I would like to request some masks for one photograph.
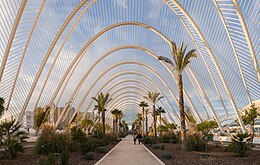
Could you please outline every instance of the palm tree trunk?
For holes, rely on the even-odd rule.
[[[119,124],[118,122],[119,126],[119,133],[121,133],[121,128],[120,124],[121,122],[121,118],[119,118]]]
[[[155,107],[155,103],[153,106],[153,111],[154,125],[154,132],[155,136],[154,134],[155,139],[157,139],[157,135],[156,126],[156,118]]]
[[[103,109],[102,114],[102,126],[103,132],[105,135],[105,111]]]
[[[143,115],[142,120],[142,136],[144,136],[144,107],[142,107],[142,117]]]
[[[146,122],[146,134],[148,137],[148,122],[147,111],[146,113],[146,120],[145,118]]]
[[[98,114],[99,124],[101,124],[101,120],[100,113],[99,111]]]
[[[116,116],[116,136],[118,139],[118,118]]]
[[[182,151],[185,151],[186,149],[186,133],[185,118],[184,106],[183,93],[183,89],[182,74],[180,73],[178,73],[178,83],[179,99],[179,107],[180,111],[181,127],[181,133],[182,147]]]
[[[161,124],[161,112],[159,118],[160,116],[160,126]]]
[[[255,131],[254,128],[255,120],[253,120],[252,125],[252,140],[251,144],[253,144],[254,136]]]

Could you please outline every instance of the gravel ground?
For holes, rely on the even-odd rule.
[[[153,149],[147,145],[145,146],[151,151],[167,165],[220,165],[260,165],[260,151],[252,151],[248,152],[248,156],[241,158],[236,155],[233,153],[227,152],[223,152],[221,148],[221,147],[216,148],[216,146],[210,146],[208,147],[208,151],[209,157],[207,158],[202,158],[200,152],[185,152],[181,151],[181,146],[178,144],[164,144],[166,149],[162,150],[158,149]],[[166,160],[161,158],[161,154],[166,151],[170,152],[173,158],[169,160]]]

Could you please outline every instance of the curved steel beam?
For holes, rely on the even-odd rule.
[[[119,85],[123,85],[123,83],[133,82],[138,84],[139,85],[141,84],[143,87],[149,91],[153,91],[152,90],[149,86],[142,82],[137,80],[122,80],[124,81],[120,81],[116,83],[109,87],[109,88],[106,93],[110,93],[110,91],[116,87],[121,86]],[[104,84],[99,90],[96,94],[95,96],[97,96],[97,94],[101,92],[103,89],[109,82],[108,82]],[[160,100],[159,101],[163,106],[168,113],[169,113],[164,103]],[[169,116],[172,121],[172,122],[176,123],[175,122],[171,115],[169,115]],[[93,104],[92,103],[92,99],[90,103],[89,105]],[[145,95],[147,94],[145,91]],[[137,88],[136,86],[135,88]],[[143,100],[142,98],[141,100]]]
[[[73,100],[76,96],[80,90],[84,82],[88,76],[98,63],[104,59],[106,57],[112,54],[113,52],[124,49],[135,49],[143,51],[157,60],[158,56],[148,49],[147,49],[143,47],[131,45],[128,45],[124,46],[118,47],[109,51],[100,57],[91,67],[85,74],[80,81],[80,82],[77,86],[73,92],[73,93],[69,100]],[[184,95],[187,99],[188,102],[195,111],[198,117],[199,121],[201,121],[201,120],[200,116],[193,103],[188,95],[184,89]],[[165,63],[161,62],[168,71],[171,74],[175,81],[177,81],[177,79],[176,77],[171,70]],[[176,97],[171,91],[172,97],[173,95],[176,102],[176,103],[178,102]],[[59,100],[60,100],[62,95],[61,93]],[[66,86],[65,86],[63,91],[65,91]],[[58,105],[58,103],[55,104]],[[202,89],[203,91],[203,88]]]
[[[195,22],[191,17],[187,11],[181,6],[177,0],[171,0],[171,1],[182,13],[188,20],[191,24],[198,35],[203,43],[209,54],[213,62],[218,73],[226,91],[233,107],[237,116],[237,118],[239,122],[243,132],[245,132],[245,128],[243,123],[242,122],[240,115],[238,111],[238,109],[232,95],[226,82],[222,72],[213,53],[203,34],[202,33]]]
[[[140,104],[139,99],[143,98],[142,97],[138,97],[138,99],[135,98],[137,97],[131,96],[133,97],[129,97],[126,99],[121,101],[123,102],[119,104],[121,105],[119,105],[115,108],[121,109],[119,108],[125,105],[129,105],[130,101],[133,103],[135,103],[136,106],[138,106],[139,102]],[[108,112],[112,111],[110,109],[107,113],[106,117],[109,118],[109,116],[113,115],[112,114]],[[143,111],[139,108],[141,107],[137,108],[137,113],[138,111],[141,112]],[[150,114],[148,118],[150,119],[150,121],[153,121],[151,119],[152,117]],[[135,104],[131,104],[133,105]]]
[[[163,34],[154,28],[148,25],[142,23],[136,22],[119,22],[121,23],[114,24],[100,31],[100,32],[90,39],[90,41],[84,45],[84,46],[76,56],[71,63],[63,76],[51,99],[50,104],[53,103],[56,97],[67,77],[69,75],[69,77],[66,83],[64,89],[66,86],[78,65],[81,60],[88,49],[98,37],[102,36],[101,35],[114,28],[122,26],[131,25],[143,27],[150,30],[155,33],[157,34],[163,39],[170,45],[172,45],[171,44],[170,40],[166,38]],[[70,75],[68,74],[70,73]],[[62,93],[63,95],[63,92]]]
[[[260,80],[260,72],[259,67],[257,61],[257,60],[254,49],[253,50],[252,42],[250,38],[250,37],[246,24],[241,11],[239,6],[237,0],[232,0],[233,3],[236,10],[236,12],[240,22],[245,35],[246,40],[248,45],[248,47],[250,51],[251,57],[254,64],[254,67],[258,77],[259,82]]]
[[[213,0],[214,3],[220,16],[220,17],[225,29],[229,40],[234,54],[236,59],[236,60],[239,70],[244,86],[245,87],[247,96],[249,103],[251,103],[251,97],[249,93],[246,81],[244,77],[244,74],[241,67],[239,59],[238,60],[238,55],[234,45],[233,41],[229,32],[229,30],[225,21],[222,13],[216,0]]]
[[[28,0],[23,0],[20,6],[17,14],[11,31],[10,38],[9,37],[8,41],[5,51],[3,58],[1,62],[0,73],[0,84],[2,79],[2,78],[5,68],[7,60],[9,56],[10,51],[12,47],[13,41],[15,37],[16,32],[24,10]]]
[[[39,10],[37,14],[36,18],[34,22],[31,30],[27,41],[24,49],[22,55],[18,68],[17,72],[16,73],[13,85],[11,91],[7,104],[7,109],[9,109],[11,98],[12,100],[13,93],[16,86],[17,80],[22,66],[25,55],[27,51],[27,49],[30,43],[31,38],[35,28],[38,21],[43,8],[45,4],[46,0],[43,0]]]
[[[181,18],[172,6],[165,0],[163,0],[168,6],[179,18],[183,25],[193,41],[196,46],[198,50],[199,54],[201,54],[202,59],[205,65],[205,67],[206,67],[212,81],[214,87],[221,102],[221,104],[223,107],[226,113],[227,113],[227,112],[224,102],[217,85],[216,82],[215,78],[214,78],[212,73],[208,65],[204,56],[203,57],[203,53],[200,47],[197,43],[193,35],[190,30],[186,24]]]
[[[146,78],[150,83],[154,85],[159,92],[163,94],[157,85],[158,84],[156,84],[148,77],[144,74],[140,74],[139,72],[133,72],[127,71],[129,72],[120,72],[116,74],[116,75],[112,77],[107,81],[106,81],[101,89],[111,81],[114,79],[123,75],[130,74],[138,75],[139,76]],[[93,87],[86,93],[86,94],[81,102],[81,103],[78,109],[76,110],[79,112],[81,108],[81,107],[86,99],[90,91]],[[176,118],[178,121],[178,122],[180,121],[177,114],[176,113],[174,109],[170,103],[167,97],[165,97],[166,101],[167,101],[176,117]],[[91,100],[91,102],[88,106],[86,110],[87,110],[89,109],[91,104],[92,104],[93,100]],[[86,114],[86,111],[85,111],[83,115],[84,118]],[[97,82],[93,83],[93,84],[97,84],[95,83]],[[105,72],[107,72],[106,70]]]
[[[208,113],[205,107],[204,102],[203,102],[199,92],[198,93],[198,89],[196,87],[195,83],[193,82],[191,77],[190,76],[188,71],[186,71],[186,73],[188,77],[191,81],[191,82],[194,87],[194,89],[196,93],[203,108],[205,113],[206,113],[207,119],[209,119],[210,118]],[[201,86],[198,87],[201,88]]]
[[[86,11],[96,0],[92,0],[81,12],[78,16],[70,29],[67,34],[65,38],[58,51],[57,50],[57,55],[55,57],[53,62],[44,81],[44,83],[40,93],[37,99],[35,106],[35,108],[37,107],[40,99],[41,99],[42,95],[43,92],[46,86],[47,82],[47,81],[49,78],[58,58],[60,56],[61,52],[65,45],[69,37],[73,31],[76,26],[78,22],[82,16]]]
[[[111,92],[109,91],[115,88],[113,87],[117,87],[126,82],[133,82],[143,85],[143,87],[147,89],[148,91],[152,91],[152,89],[148,86],[140,81],[134,80],[123,80],[125,81],[121,81],[117,83],[116,83],[111,86],[110,87],[106,93],[107,93]],[[170,114],[167,109],[164,103],[160,100],[159,101],[166,111]],[[169,115],[169,116],[172,121],[172,122],[176,123],[175,122],[171,115]],[[100,92],[103,88],[102,89],[101,87],[99,92],[97,92],[95,96]],[[146,91],[145,93],[144,91],[145,95],[147,95]],[[133,87],[136,88],[138,87]],[[157,103],[156,105],[158,106]],[[140,90],[142,90],[141,88]],[[142,98],[141,100],[143,100]],[[92,102],[91,103],[92,105]]]
[[[94,82],[85,95],[79,106],[79,107],[75,113],[72,117],[76,115],[76,113],[80,112],[81,107],[86,99],[88,95],[93,88],[95,84],[96,84],[98,80],[102,78],[103,76],[104,75],[110,70],[120,65],[122,65],[128,62],[120,62],[112,66],[101,74],[98,79]],[[117,77],[118,77],[125,74],[132,74],[139,75],[144,77],[151,83],[155,86],[160,93],[162,93],[161,91],[153,81],[144,74],[142,74],[135,72],[119,72],[122,74],[117,74],[116,76],[112,77],[105,83],[103,84],[105,85],[109,83],[107,82],[109,82],[116,78]],[[165,98],[170,106],[172,110],[175,115],[177,120],[179,121],[178,115],[176,113],[174,109],[170,103],[170,102],[166,96]],[[85,111],[83,115],[83,119],[86,115],[86,111]],[[87,110],[89,109],[91,104],[90,104],[89,105],[86,110]],[[93,100],[91,100],[91,103],[92,103]]]
[[[124,101],[122,99],[128,98],[131,97],[135,98],[137,96],[133,95],[128,95],[130,96],[125,97],[127,96],[121,97],[114,97],[117,99],[113,99],[110,103],[108,106],[118,108],[118,106],[119,106],[123,103],[121,102],[116,105],[115,104],[120,101]],[[142,100],[143,99],[143,95],[139,95],[141,94],[133,91],[131,92],[124,92],[124,94],[137,94],[135,95],[140,96],[142,97],[137,97]],[[112,101],[116,101],[116,102],[112,104],[112,102]],[[164,105],[163,105],[166,111],[168,112]],[[168,116],[171,116],[169,115],[171,114],[167,113]],[[150,100],[146,100],[150,103],[150,105],[152,104],[148,101]],[[165,114],[163,114],[164,116],[165,118]],[[111,103],[112,105],[110,106]],[[109,107],[108,110],[110,109]]]
[[[174,96],[173,92],[171,90],[165,82],[160,76],[161,75],[156,74],[158,73],[154,71],[153,68],[152,68],[149,66],[143,63],[139,62],[120,62],[118,63],[117,63],[110,67],[104,72],[103,73],[101,77],[100,75],[98,79],[97,80],[97,81],[105,74],[110,70],[118,66],[126,64],[136,64],[144,66],[148,69],[160,79],[164,84],[167,88],[168,90],[172,95],[173,96]],[[94,82],[91,87],[88,89],[92,89],[95,84]],[[70,98],[71,101],[73,97],[74,98],[76,97],[72,95]],[[174,110],[174,112],[178,120],[178,116],[175,112]],[[177,104],[177,100],[175,100],[176,102]],[[66,112],[64,111],[63,111],[64,113]],[[79,90],[78,88],[77,91]],[[161,91],[160,93],[162,93]],[[170,105],[170,102],[169,103]]]
[[[122,95],[129,94],[134,94],[139,95],[141,96],[141,100],[143,100],[143,96],[145,95],[142,95],[139,93],[135,91],[128,91],[120,93],[120,96],[124,96]],[[114,107],[116,106],[114,105],[117,104],[112,102],[119,101],[122,97],[119,98],[119,100],[117,95],[116,97],[112,97],[112,93],[111,95],[111,98],[113,98],[112,100],[109,104],[108,107]],[[143,94],[147,94],[146,92],[139,88],[135,88],[133,89],[137,89],[143,92]],[[122,88],[118,90],[117,90],[114,92],[113,93],[114,94],[122,90]],[[165,106],[164,107],[164,103],[163,106],[168,113],[167,112],[168,117],[170,115]],[[148,99],[147,101],[151,104]],[[115,99],[114,98],[117,98],[117,100]],[[117,106],[120,104],[116,105]],[[107,108],[109,109],[111,108]]]
[[[202,93],[206,101],[209,106],[210,110],[213,115],[213,116],[218,124],[222,124],[221,123],[218,118],[214,110],[213,111],[213,107],[211,103],[204,90],[202,90]],[[198,79],[194,73],[192,69],[188,68],[188,70],[189,70],[197,85],[201,88],[202,88],[202,85],[201,84],[198,80]],[[220,128],[221,132],[224,132],[223,128]]]
[[[67,18],[60,29],[59,28],[59,32],[56,35],[53,41],[44,58],[43,61],[40,66],[38,71],[37,71],[36,75],[29,92],[27,95],[26,99],[21,112],[18,118],[18,120],[19,122],[22,118],[25,112],[30,100],[36,86],[44,68],[51,53],[55,46],[62,34],[65,29],[71,20],[82,6],[84,6],[84,4],[89,0],[82,0],[78,5],[78,6],[74,8],[74,9]]]

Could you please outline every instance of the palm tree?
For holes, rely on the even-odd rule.
[[[146,134],[148,137],[148,115],[149,109],[146,109],[145,112],[146,116],[145,114],[146,126]]]
[[[143,114],[139,113],[137,115],[136,123],[136,127],[138,127],[138,133],[142,132],[141,131],[141,129],[140,129],[142,125],[141,124],[142,120],[143,121],[142,115]]]
[[[82,120],[80,124],[81,129],[82,129],[86,130],[86,134],[90,133],[89,132],[89,128],[92,126],[94,126],[94,123],[92,119],[90,119],[89,115],[88,117]]]
[[[0,118],[4,113],[5,109],[4,105],[5,101],[1,96],[0,99]]]
[[[98,96],[97,98],[93,97],[91,98],[96,101],[97,104],[96,105],[98,109],[102,114],[102,130],[105,135],[105,114],[106,108],[105,108],[108,103],[113,99],[109,98],[109,94],[108,93],[105,95],[101,92]]]
[[[158,110],[157,111],[159,114],[160,125],[161,125],[161,121],[162,121],[161,115],[162,113],[166,113],[167,112],[163,109],[165,108],[160,107],[156,109]]]
[[[34,110],[34,127],[36,130],[36,131],[35,135],[37,136],[39,131],[43,124],[44,123],[48,121],[48,117],[50,112],[51,107],[50,106],[46,106],[46,108],[38,107]]]
[[[18,154],[16,153],[23,152],[24,150],[24,146],[20,143],[25,141],[23,140],[28,138],[25,131],[20,130],[21,126],[22,125],[18,123],[20,122],[15,122],[15,120],[11,120],[9,121],[5,121],[0,125],[1,135],[2,133],[1,140],[2,144],[4,145],[5,151],[10,154],[11,158],[15,157]]]
[[[156,112],[155,105],[159,100],[163,98],[163,96],[158,96],[161,94],[156,92],[157,91],[153,92],[148,91],[148,97],[145,96],[143,97],[151,101],[153,106],[153,111],[154,127],[155,139],[157,138],[156,125]]]
[[[118,136],[118,121],[119,119],[122,115],[123,114],[121,110],[117,109],[115,109],[111,111],[112,115],[115,117],[116,121],[115,124],[116,122],[115,127],[116,128],[115,131],[117,138]]]
[[[173,72],[175,69],[178,75],[178,82],[179,102],[180,115],[181,123],[181,132],[182,146],[182,150],[186,150],[186,135],[185,118],[184,105],[183,94],[183,90],[182,73],[186,66],[190,63],[190,59],[193,57],[197,57],[196,53],[195,52],[196,50],[194,49],[190,50],[186,55],[186,52],[187,46],[184,47],[184,43],[183,42],[180,48],[176,46],[176,45],[173,41],[171,44],[171,50],[172,48],[171,54],[173,58],[175,64],[173,64],[173,63],[169,58],[161,56],[158,57],[158,60],[162,60],[168,63],[172,66]]]
[[[123,134],[126,135],[127,135],[128,129],[128,124],[123,120],[122,119],[123,130]]]
[[[141,101],[139,105],[141,108],[142,106],[142,113],[143,117],[141,118],[143,118],[142,125],[142,136],[144,136],[144,118],[145,120],[144,116],[145,111],[144,113],[145,110],[143,109],[146,107],[148,107],[148,105],[145,101]]]
[[[98,121],[100,125],[101,122],[101,118],[100,117],[101,109],[97,106],[99,105],[95,105],[94,107],[94,111],[97,110],[98,112],[97,111],[98,115]],[[97,120],[97,119],[96,118],[96,120]]]

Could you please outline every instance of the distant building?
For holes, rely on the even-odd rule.
[[[25,128],[33,128],[34,122],[34,112],[32,111],[26,111],[25,114],[25,119],[24,124]]]

